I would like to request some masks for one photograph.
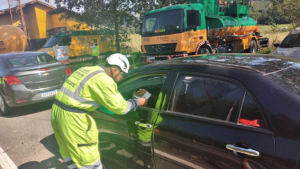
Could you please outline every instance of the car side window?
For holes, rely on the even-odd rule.
[[[186,75],[180,75],[177,82],[172,98],[172,102],[170,105],[169,110],[183,113],[196,115],[215,119],[228,121],[235,122],[237,115],[241,99],[244,93],[244,90],[235,84],[228,81],[205,77]]]
[[[300,33],[298,34],[289,34],[283,41],[280,46],[283,47],[299,47],[300,45]]]
[[[247,125],[256,127],[260,127],[265,128],[267,127],[263,117],[259,109],[253,100],[250,96],[249,94],[246,94],[243,104],[239,120],[238,119],[239,124]]]
[[[159,74],[155,75],[150,75],[138,77],[131,80],[132,79],[130,79],[123,83],[119,86],[119,90],[124,98],[128,99],[132,99],[132,94],[140,89],[144,89],[148,91],[151,95],[149,99],[148,100],[147,107],[154,108],[155,108],[156,102],[158,98],[158,96],[163,85],[167,76],[167,74]]]
[[[39,63],[46,63],[44,64],[48,63],[52,63],[57,62],[56,59],[49,55],[45,54],[40,54],[42,55],[38,55],[36,59],[38,62]]]
[[[70,36],[67,36],[63,37],[63,38],[60,43],[59,46],[67,46],[71,44],[71,37]]]

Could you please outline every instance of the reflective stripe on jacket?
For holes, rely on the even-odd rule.
[[[113,79],[107,75],[107,73],[100,66],[96,65],[96,66],[87,67],[83,67],[74,72],[66,81],[63,85],[60,91],[56,94],[56,99],[66,107],[70,107],[81,110],[84,112],[93,111],[101,105],[117,114],[123,114],[129,105],[127,103],[117,89],[117,86]]]

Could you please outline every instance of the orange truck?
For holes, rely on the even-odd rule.
[[[249,6],[245,5],[244,1],[239,5],[236,0],[189,0],[189,3],[176,5],[153,10],[145,13],[142,27],[141,50],[143,54],[143,62],[154,62],[156,61],[191,55],[217,53],[241,53],[239,52],[256,53],[260,47],[267,47],[269,42],[269,38],[262,38],[259,33],[257,23],[254,19],[249,17]]]
[[[27,38],[24,32],[19,28],[15,26],[9,25],[4,25],[0,26],[0,54],[19,51],[24,51],[26,47],[27,39]]]

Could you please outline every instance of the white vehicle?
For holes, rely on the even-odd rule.
[[[273,54],[285,56],[288,56],[296,58],[300,58],[300,27],[297,28],[289,33],[284,39],[281,43],[277,43],[273,45],[278,49],[273,53]]]

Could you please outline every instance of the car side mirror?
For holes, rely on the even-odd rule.
[[[191,30],[196,31],[197,26],[195,25],[189,25],[186,30],[188,31]]]
[[[274,43],[274,47],[277,47],[275,48],[279,47],[280,43]]]

